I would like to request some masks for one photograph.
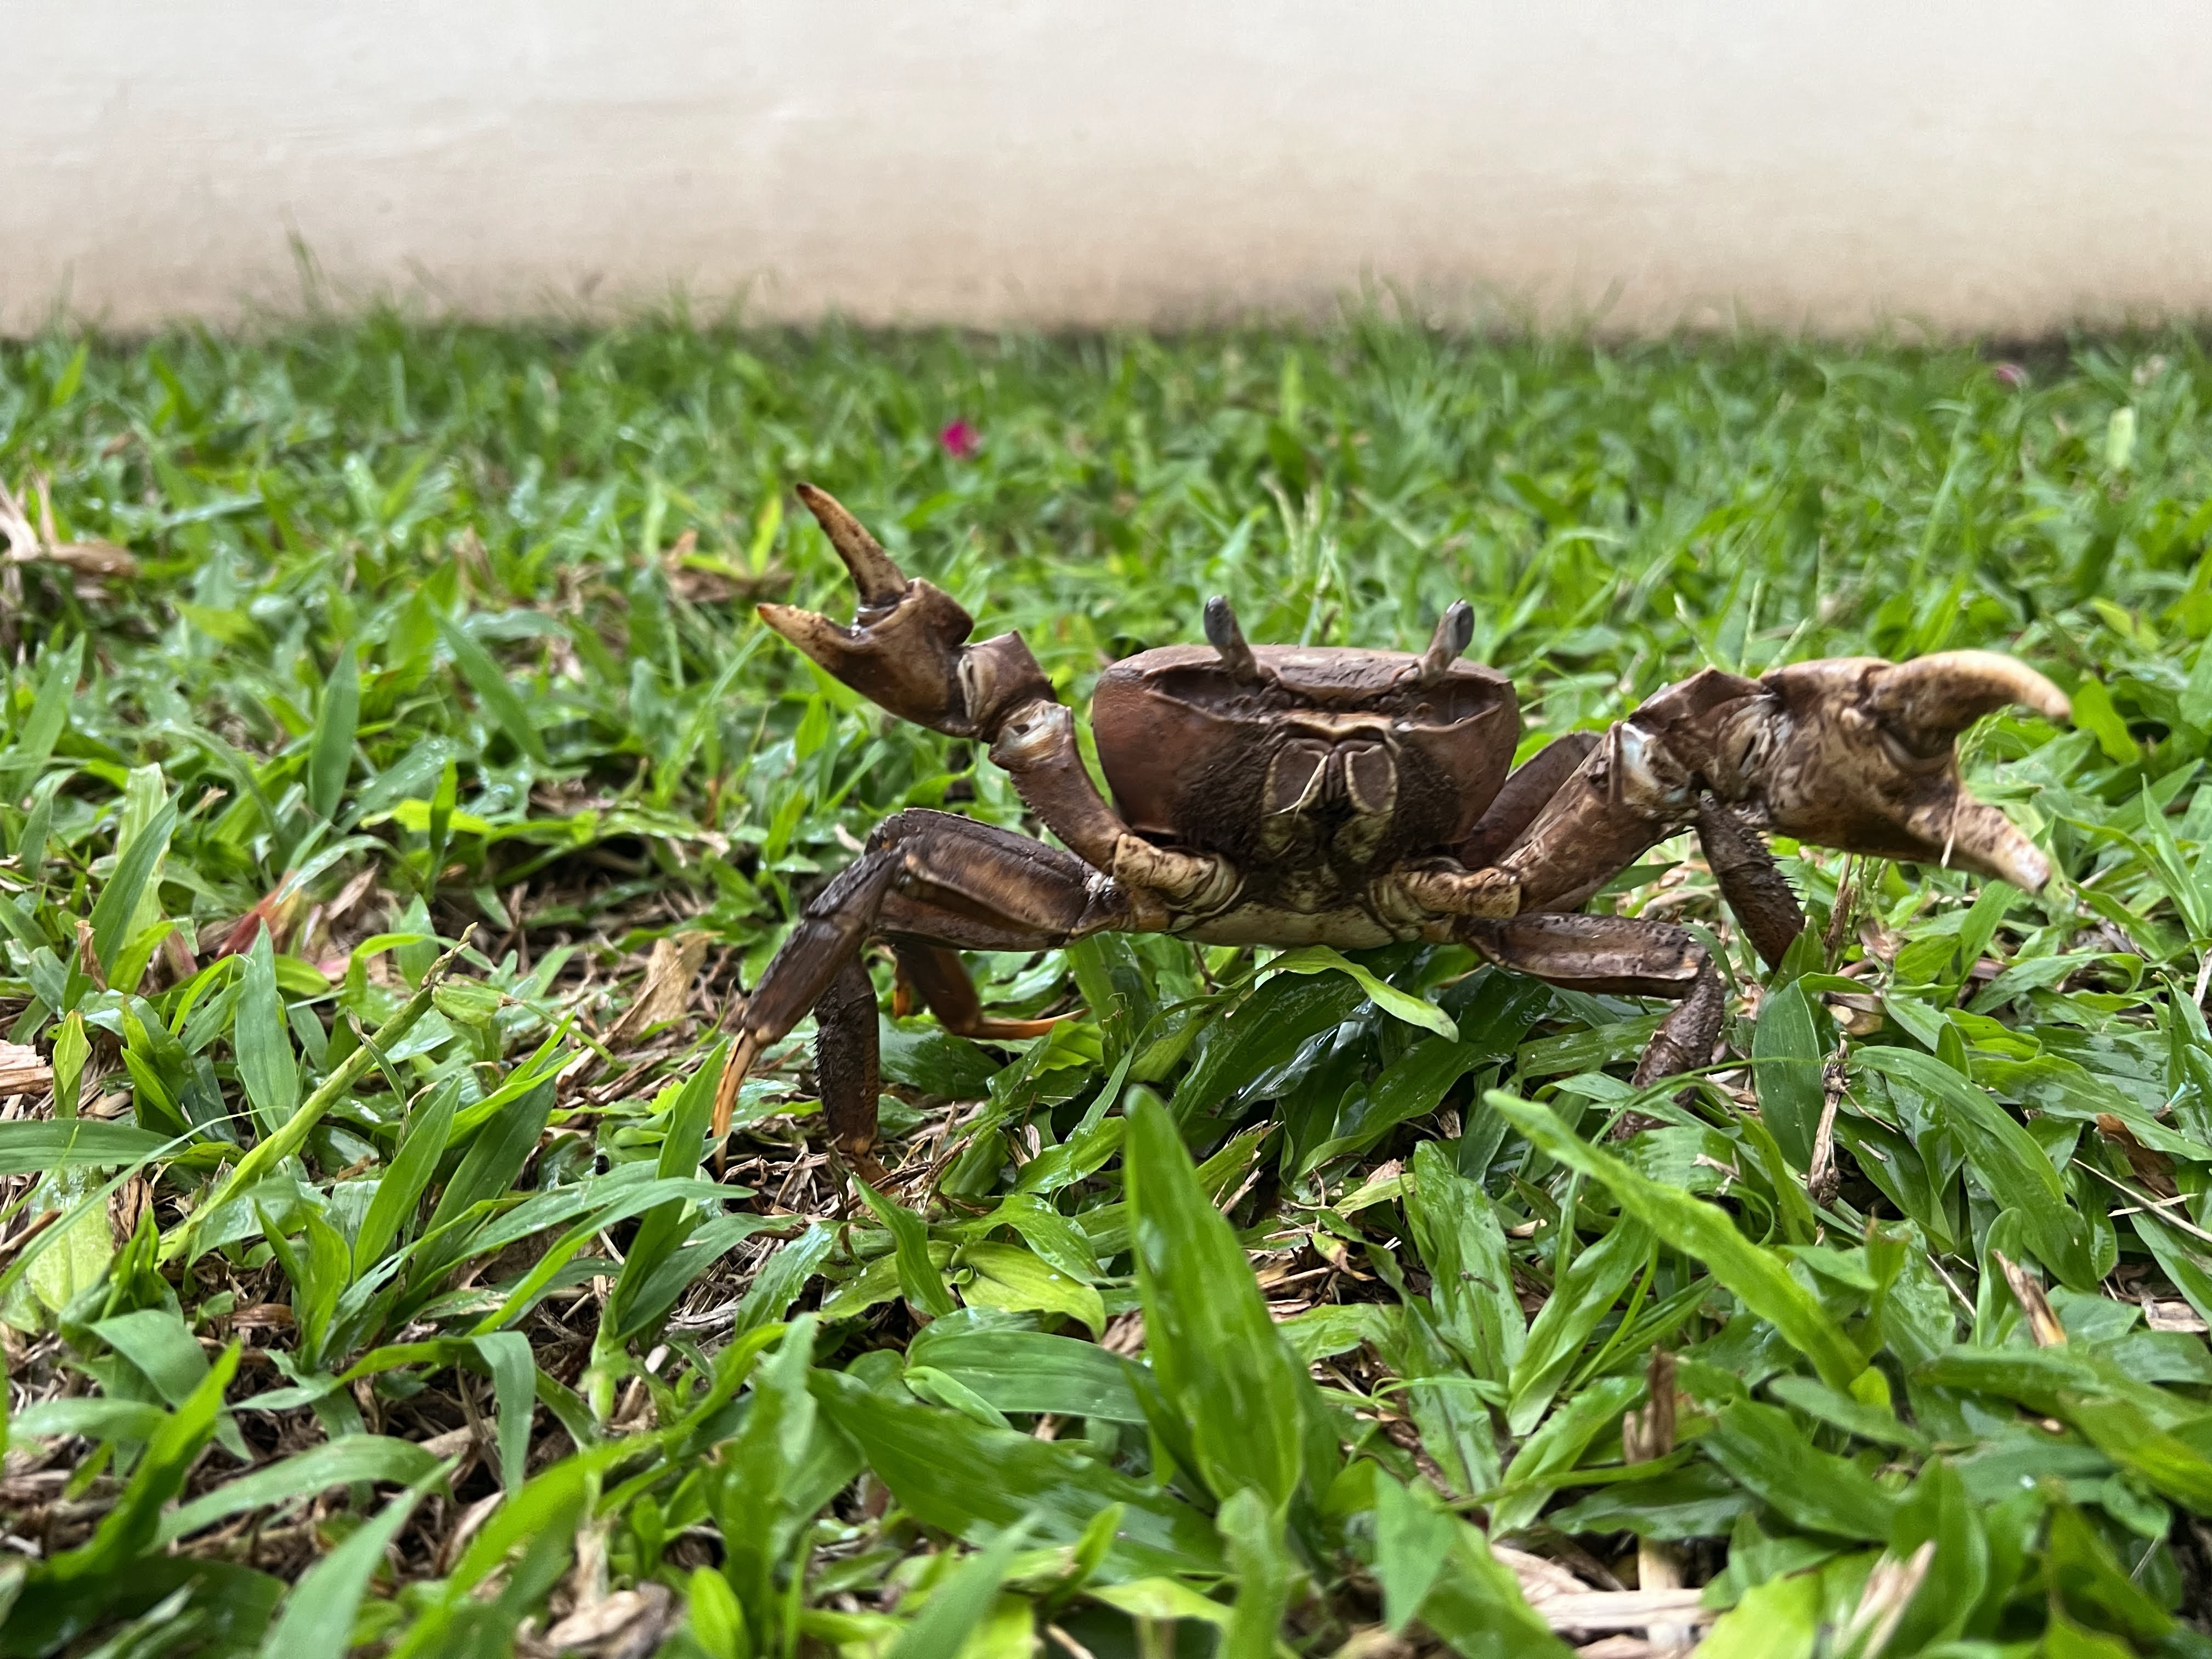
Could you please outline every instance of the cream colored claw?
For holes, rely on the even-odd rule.
[[[2006,705],[2021,705],[2058,724],[2070,720],[2070,704],[2065,695],[2045,676],[2009,657],[1978,649],[1934,653],[1887,667],[1873,687],[1873,706],[1913,749],[1924,755],[1936,754],[1977,719]]]

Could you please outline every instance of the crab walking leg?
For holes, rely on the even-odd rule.
[[[1637,1087],[1707,1064],[1720,1031],[1725,1006],[1721,982],[1706,948],[1686,929],[1652,920],[1576,914],[1534,914],[1499,921],[1469,918],[1456,925],[1459,935],[1493,963],[1570,989],[1667,998],[1678,1003],[1654,1034],[1632,1077]]]
[[[1790,946],[1804,930],[1807,921],[1796,897],[1764,842],[1738,816],[1709,793],[1699,798],[1696,825],[1700,845],[1729,907],[1762,959],[1771,968],[1779,966]]]
[[[1059,1018],[997,1019],[985,1015],[973,982],[955,949],[917,939],[894,936],[890,941],[902,975],[945,1030],[960,1036],[986,1040],[1024,1039],[1044,1035],[1060,1022]]]
[[[758,607],[764,621],[835,677],[897,716],[949,735],[983,742],[1032,811],[1079,857],[1125,885],[1154,892],[1184,911],[1218,908],[1236,890],[1235,874],[1219,857],[1158,848],[1134,834],[1100,793],[1080,758],[1071,715],[1018,633],[969,644],[975,621],[957,600],[924,580],[908,580],[862,525],[828,493],[802,483],[798,491],[853,576],[857,602],[854,623],[844,627],[817,613],[777,604]]]
[[[978,935],[1019,948],[1044,949],[1103,927],[1127,925],[1128,904],[1121,891],[1060,849],[957,815],[916,810],[896,814],[871,834],[863,854],[811,902],[749,1000],[715,1099],[713,1131],[726,1134],[744,1076],[761,1054],[819,1004],[872,934],[882,932],[885,908],[895,899],[900,933],[927,930],[945,944],[960,945]],[[832,1125],[843,1151],[873,1143],[874,1096],[865,1100],[866,1124],[854,1115],[848,1129]],[[875,1041],[872,1013],[866,1025],[868,1043]],[[848,1007],[856,1000],[849,993],[837,1006]],[[928,925],[939,914],[943,927]]]
[[[1695,821],[1701,844],[1726,902],[1768,966],[1778,966],[1806,924],[1796,896],[1760,838],[1722,803],[1706,794],[1698,799]],[[1393,877],[1398,891],[1428,914],[1462,918],[1503,918],[1547,913],[1520,909],[1524,896],[1518,878],[1509,870],[1489,865],[1469,870],[1448,863],[1405,869]]]
[[[846,959],[815,1006],[817,1032],[815,1046],[815,1075],[832,1146],[874,1184],[882,1174],[872,1156],[880,1085],[878,1010],[873,983],[861,959],[857,954]]]
[[[857,954],[841,967],[813,1008],[816,1020],[815,1074],[831,1145],[871,1184],[880,1184],[886,1175],[873,1154],[880,1093],[878,1010],[872,981]],[[1002,1038],[1039,1036],[1058,1020],[998,1021],[981,1017],[980,1003],[955,951],[908,937],[890,941],[903,969],[918,954],[933,959],[921,991],[946,1030],[971,1037]],[[1053,942],[1048,937],[1031,938],[1001,933],[995,943],[1012,949],[1041,948]],[[964,1005],[947,975],[945,963],[965,991]],[[951,931],[959,931],[957,919],[939,912]]]
[[[866,1180],[879,1185],[886,1175],[873,1154],[880,1092],[878,1009],[873,983],[860,957],[855,954],[837,973],[814,1007],[817,1033],[815,1046],[815,1076],[832,1146]],[[958,1036],[987,1040],[1033,1037],[1048,1032],[1060,1019],[1003,1020],[985,1017],[978,997],[956,950],[908,936],[890,937],[902,987],[913,988],[946,1030]],[[1032,938],[1000,933],[990,942],[1000,948],[1034,949],[1054,943],[1049,936]],[[908,902],[909,926],[929,914],[927,908]],[[949,931],[961,932],[957,919],[942,911],[935,915]]]

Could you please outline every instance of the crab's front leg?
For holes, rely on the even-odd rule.
[[[1718,1031],[1722,998],[1708,952],[1681,928],[1635,919],[1531,914],[1572,910],[1656,842],[1694,824],[1727,902],[1764,959],[1775,964],[1804,926],[1802,909],[1758,836],[1762,830],[1847,852],[1954,866],[2037,891],[2051,877],[2050,861],[2002,812],[1967,794],[1959,775],[1954,738],[1978,717],[2011,703],[2063,721],[2068,699],[2040,674],[1996,653],[1966,650],[1894,664],[1863,658],[1791,665],[1754,681],[1711,669],[1661,693],[1607,732],[1487,868],[1426,878],[1432,908],[1463,917],[1458,930],[1493,960],[1561,984],[1677,999],[1636,1074],[1642,1083],[1702,1062]],[[1505,893],[1519,915],[1498,921]]]
[[[913,810],[887,818],[869,837],[862,854],[809,903],[746,1003],[717,1094],[712,1127],[717,1139],[728,1131],[740,1084],[757,1057],[813,1010],[820,1030],[817,1070],[833,1146],[870,1172],[876,1131],[876,1014],[873,988],[859,964],[861,948],[871,935],[895,931],[909,949],[935,945],[1037,951],[1104,927],[1127,926],[1127,905],[1116,886],[1097,882],[1079,860],[1044,843],[952,814]],[[957,997],[957,987],[943,985],[948,999]]]
[[[848,627],[795,606],[763,605],[762,618],[836,678],[900,717],[953,737],[983,742],[1030,810],[1079,857],[1134,891],[1181,911],[1217,908],[1235,888],[1235,875],[1219,858],[1158,848],[1134,835],[1100,794],[1082,762],[1072,718],[1020,635],[1011,633],[969,645],[974,620],[955,599],[924,580],[907,578],[865,527],[828,493],[802,483],[797,490],[850,572],[858,595],[854,621]]]
[[[1500,920],[1467,917],[1455,930],[1487,959],[1502,966],[1571,990],[1665,998],[1677,1004],[1656,1029],[1632,1077],[1637,1087],[1706,1065],[1719,1035],[1725,1006],[1722,986],[1707,948],[1686,929],[1658,921],[1593,915],[1538,913]]]
[[[1984,713],[2015,702],[2058,721],[2068,718],[2068,699],[2046,679],[2017,662],[1990,653],[1967,650],[1894,665],[1872,659],[1825,659],[1784,667],[1754,681],[1711,669],[1662,692],[1607,733],[1497,863],[1520,884],[1522,909],[1572,908],[1655,842],[1695,823],[1731,898],[1772,888],[1754,831],[1771,831],[1838,850],[1954,866],[2038,891],[2051,874],[2048,859],[1998,811],[1966,793],[1959,775],[1954,738]],[[1771,935],[1798,921],[1792,905],[1757,929]],[[1763,954],[1788,940],[1758,939]]]

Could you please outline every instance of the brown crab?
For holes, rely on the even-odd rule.
[[[1205,606],[1206,646],[1166,646],[1111,665],[1097,680],[1091,718],[1114,805],[1100,795],[1079,756],[1073,719],[1018,634],[969,645],[972,617],[941,589],[904,575],[864,527],[823,491],[798,490],[850,571],[860,602],[851,627],[783,605],[761,605],[763,618],[834,676],[896,715],[981,744],[1060,847],[938,811],[904,810],[877,826],[861,854],[811,902],[747,1005],[714,1115],[720,1136],[747,1067],[812,1008],[818,1020],[817,1079],[833,1145],[865,1173],[876,1174],[878,1009],[860,952],[871,936],[888,939],[902,977],[951,1031],[982,1038],[1036,1036],[1051,1023],[987,1018],[957,952],[1047,949],[1098,931],[1173,932],[1202,943],[1368,947],[1407,939],[1465,941],[1493,963],[1566,988],[1674,1000],[1634,1073],[1639,1085],[1708,1062],[1723,1018],[1723,986],[1705,947],[1686,929],[1657,921],[1577,913],[1590,896],[1656,842],[1693,825],[1723,896],[1762,958],[1775,964],[1805,926],[1800,906],[1758,834],[1768,830],[1838,850],[1959,866],[2035,891],[2051,874],[2048,860],[1999,811],[1962,789],[1953,739],[1978,716],[2014,702],[2064,721],[2069,700],[2042,675],[1994,653],[1958,650],[1896,665],[1868,658],[1806,661],[1750,679],[1709,668],[1659,693],[1606,732],[1561,736],[1508,775],[1521,729],[1510,682],[1459,657],[1472,638],[1472,609],[1455,602],[1422,653],[1248,644],[1225,599]]]

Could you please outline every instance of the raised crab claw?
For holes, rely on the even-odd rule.
[[[1110,805],[1080,761],[1073,719],[1018,634],[969,644],[973,619],[947,593],[904,574],[857,520],[820,489],[799,491],[852,574],[860,604],[849,627],[787,605],[762,605],[763,618],[830,673],[901,718],[982,744],[1060,847],[943,811],[905,810],[876,826],[860,856],[812,899],[750,998],[716,1104],[714,1133],[725,1133],[744,1072],[811,1009],[818,1020],[817,1078],[835,1147],[868,1176],[876,1165],[878,1009],[860,953],[871,936],[889,941],[902,976],[952,1032],[984,1038],[1036,1035],[1050,1023],[987,1018],[957,953],[963,950],[1035,951],[1105,930],[1177,933],[1201,943],[1370,947],[1400,939],[1462,940],[1494,963],[1564,987],[1674,1000],[1635,1072],[1639,1085],[1708,1062],[1723,1018],[1723,986],[1705,946],[1686,928],[1654,920],[1578,913],[1586,900],[1656,842],[1693,826],[1727,902],[1762,957],[1777,963],[1806,924],[1759,832],[1854,853],[1959,867],[2036,891],[2050,878],[2050,861],[2003,814],[1966,793],[1954,738],[1982,714],[2012,703],[2063,722],[2069,701],[2051,682],[2012,659],[1979,650],[1942,653],[1899,665],[1864,658],[1802,662],[1753,680],[1710,669],[1660,692],[1607,732],[1562,736],[1512,770],[1521,727],[1511,684],[1495,671],[1459,659],[1472,637],[1472,611],[1455,603],[1422,653],[1249,643],[1224,599],[1205,607],[1206,644],[1155,648],[1109,666],[1097,682],[1091,714]]]

